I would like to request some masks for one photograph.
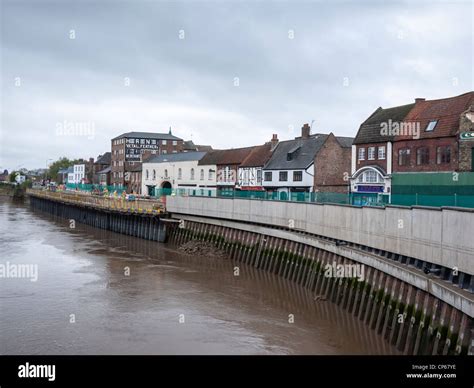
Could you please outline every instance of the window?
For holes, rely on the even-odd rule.
[[[426,147],[421,147],[417,149],[417,165],[422,165],[429,164],[429,149]]]
[[[429,122],[425,130],[426,132],[430,132],[434,130],[436,126],[438,121],[437,120],[433,120]]]
[[[194,180],[195,174],[194,168],[191,168],[190,177],[191,180]]]
[[[213,170],[211,169],[209,169],[208,174],[208,179],[211,180],[213,179]]]
[[[204,169],[201,169],[200,172],[200,180],[204,180]]]
[[[147,168],[146,173],[146,179],[149,179],[149,171]]]
[[[378,147],[378,159],[380,160],[384,160],[386,157],[386,150],[385,146],[382,146]]]
[[[384,181],[383,177],[380,174],[373,170],[366,170],[358,176],[357,181],[357,183],[383,183]]]
[[[368,147],[368,160],[375,160],[375,151],[376,147]]]
[[[167,145],[167,140],[162,140],[162,145]]]
[[[437,164],[451,163],[451,153],[450,146],[441,146],[437,147]]]
[[[153,169],[153,180],[156,180],[156,171],[157,170]]]
[[[177,141],[175,140],[173,140],[172,143],[173,146],[176,146],[177,145]]]
[[[293,174],[293,181],[298,182],[302,181],[302,177],[303,177],[302,171],[294,171]]]
[[[361,161],[365,160],[365,148],[359,148],[358,153],[358,160]]]
[[[281,171],[279,174],[279,181],[287,181],[288,179],[288,172],[286,171]]]
[[[399,149],[399,151],[398,162],[399,166],[405,166],[409,165],[410,157],[410,149],[406,148],[402,149]]]
[[[178,170],[178,178],[176,179],[181,180],[182,178],[182,170],[180,167]]]
[[[165,168],[164,173],[165,178],[166,178],[170,177],[168,175],[168,170],[166,169]]]
[[[261,184],[262,178],[262,171],[261,169],[257,169],[257,184]]]
[[[264,181],[268,181],[266,182],[272,181],[272,173],[271,171],[269,172],[264,172]]]
[[[163,150],[162,153],[163,154],[167,154],[167,150]]]

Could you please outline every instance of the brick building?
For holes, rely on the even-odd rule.
[[[349,189],[349,180],[351,168],[351,149],[354,138],[348,137],[337,137],[332,133],[330,133],[316,155],[314,161],[314,192],[321,192],[348,193]]]
[[[434,100],[417,99],[414,107],[407,115],[405,120],[408,124],[417,125],[420,134],[414,138],[405,134],[396,136],[393,149],[393,195],[440,195],[451,196],[455,194],[466,195],[474,195],[474,188],[472,184],[474,177],[474,126],[472,121],[474,108],[474,92],[469,92],[458,96]]]
[[[141,165],[144,159],[152,155],[157,155],[181,152],[183,149],[183,139],[172,135],[170,128],[169,133],[131,132],[123,134],[111,140],[111,184],[115,186],[124,186],[129,193],[133,192],[139,194],[141,191]]]
[[[376,199],[391,203],[392,195],[398,195],[397,203],[402,203],[399,195],[451,195],[455,194],[468,195],[474,194],[474,161],[474,92],[469,92],[458,96],[434,100],[426,100],[422,98],[416,98],[414,103],[387,109],[378,108],[360,127],[352,148],[351,189],[357,204],[365,204]]]
[[[414,104],[405,105],[389,108],[385,108],[379,107],[361,124],[352,145],[351,160],[351,168],[350,189],[355,199],[355,203],[365,203],[377,200],[381,197],[385,202],[389,202],[391,191],[392,161],[392,151],[395,135],[397,131],[407,115],[414,106]]]
[[[92,183],[95,184],[110,185],[111,159],[111,152],[107,152],[102,155],[99,155],[93,165],[93,170]]]

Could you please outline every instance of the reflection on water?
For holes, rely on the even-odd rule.
[[[0,353],[5,354],[395,354],[395,350],[357,319],[329,302],[317,301],[303,289],[277,276],[225,259],[214,259],[184,255],[174,247],[93,228],[76,223],[76,229],[70,229],[68,221],[30,210],[27,206],[0,199],[0,246],[2,263],[37,264],[39,273],[37,283],[26,279],[0,279]],[[234,276],[234,266],[240,266],[240,276]],[[289,318],[294,317],[294,323],[289,323]]]

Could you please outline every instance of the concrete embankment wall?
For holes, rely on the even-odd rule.
[[[345,241],[429,262],[445,267],[452,268],[456,267],[461,273],[474,274],[474,209],[431,208],[413,207],[415,208],[395,207],[378,208],[374,207],[356,207],[339,205],[257,200],[175,196],[167,199],[167,212],[262,224],[292,229],[312,234]]]

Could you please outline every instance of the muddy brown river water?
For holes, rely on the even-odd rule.
[[[0,265],[25,264],[37,269],[37,278],[0,277],[0,354],[320,354],[327,355],[350,354],[397,354],[394,349],[356,318],[329,302],[314,300],[313,296],[299,287],[274,275],[229,260],[194,256],[181,253],[176,247],[96,229],[77,223],[72,229],[69,222],[30,209],[27,203],[15,203],[7,198],[0,198]],[[239,276],[234,275],[235,265],[239,266]]]

